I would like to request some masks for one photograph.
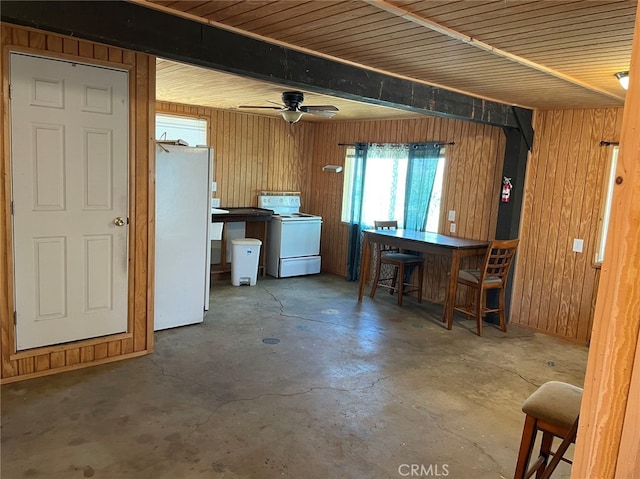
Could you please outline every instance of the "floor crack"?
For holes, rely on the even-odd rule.
[[[489,363],[490,365],[520,377],[524,381],[531,385],[536,387],[536,388],[540,387],[540,384],[537,384],[525,377],[517,371],[513,369],[501,366],[501,365],[493,363]],[[463,354],[457,353],[456,355],[464,361],[473,361],[482,364],[486,366],[488,362],[466,356]]]

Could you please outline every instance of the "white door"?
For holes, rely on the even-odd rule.
[[[14,244],[14,263],[17,349],[21,350],[127,331],[128,113],[128,72],[13,53],[10,57],[12,177]]]

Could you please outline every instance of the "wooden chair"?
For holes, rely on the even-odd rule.
[[[501,331],[506,332],[505,306],[505,288],[508,275],[519,240],[493,240],[488,249],[481,269],[464,269],[459,271],[458,278],[458,285],[463,285],[467,287],[466,303],[462,305],[456,305],[453,309],[465,313],[468,317],[475,316],[477,323],[477,334],[482,337],[483,316],[487,313],[495,312],[499,314]],[[495,308],[486,307],[485,291],[499,289],[499,305]]]
[[[424,269],[424,259],[420,256],[399,251],[397,248],[378,243],[377,250],[376,271],[369,297],[373,298],[378,286],[389,289],[391,294],[397,292],[398,300],[398,305],[402,307],[404,294],[413,292],[417,293],[418,302],[422,302],[422,292]],[[417,267],[418,284],[414,285],[406,282],[405,274],[408,266],[412,266]],[[397,229],[397,221],[374,221],[374,225],[376,229]],[[382,265],[389,265],[393,267],[393,272],[392,276],[380,278]]]
[[[583,392],[581,388],[560,381],[550,381],[539,387],[523,404],[522,410],[526,415],[518,457],[515,470],[514,479],[527,479],[536,474],[536,479],[545,479],[549,478],[560,461],[572,462],[564,456],[569,446],[575,442],[578,424],[581,401]],[[542,432],[539,454],[536,460],[529,466],[537,433]],[[562,439],[561,443],[554,453],[552,450],[554,438]]]

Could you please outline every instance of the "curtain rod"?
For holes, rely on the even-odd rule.
[[[455,142],[442,142],[438,141],[434,143],[437,145],[435,146],[454,145],[455,145]],[[355,144],[338,143],[338,146],[350,146],[354,147],[357,145]],[[365,143],[363,144],[369,145],[380,144],[378,143]],[[418,143],[431,143],[429,142],[415,142]]]
[[[619,144],[619,142],[611,142],[602,140],[599,144],[601,147],[606,146],[618,146]]]

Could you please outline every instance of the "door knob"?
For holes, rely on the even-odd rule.
[[[117,226],[121,226],[125,225],[126,222],[124,218],[120,217],[116,217],[113,222]]]

